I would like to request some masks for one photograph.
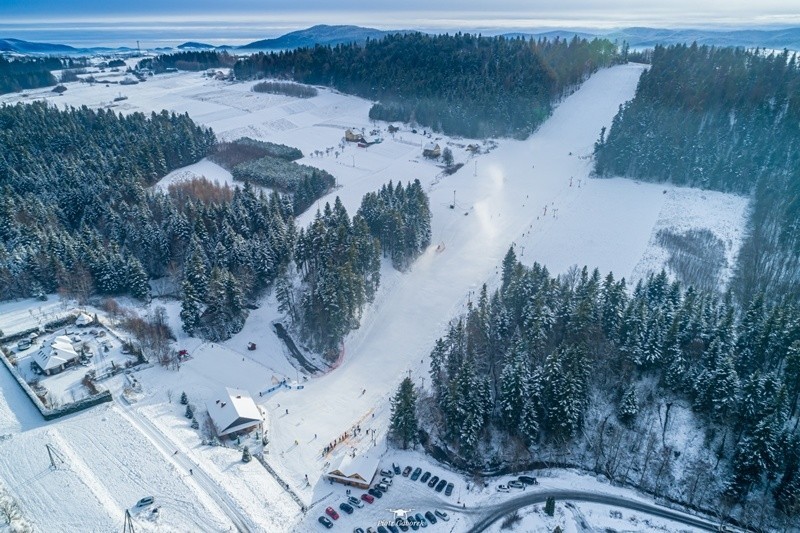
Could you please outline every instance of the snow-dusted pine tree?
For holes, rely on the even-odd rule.
[[[403,449],[407,449],[409,444],[415,446],[418,439],[418,424],[416,412],[416,403],[417,397],[414,385],[410,378],[406,376],[401,383],[396,394],[391,403],[391,413],[390,430],[393,437],[402,444]]]

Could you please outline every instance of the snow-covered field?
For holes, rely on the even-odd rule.
[[[744,232],[750,198],[718,192],[659,185],[665,192],[665,197],[652,230],[647,249],[634,269],[633,282],[644,277],[650,272],[662,268],[668,259],[670,253],[656,242],[656,234],[664,228],[676,233],[681,233],[691,229],[706,229],[719,238],[725,248],[725,263],[721,276],[721,282],[726,283],[730,280],[739,250],[745,237]]]
[[[25,101],[45,97],[58,104],[110,107],[123,112],[168,110],[187,113],[225,139],[247,136],[300,147],[307,156],[299,162],[326,169],[337,178],[338,188],[320,203],[339,195],[350,213],[355,212],[363,195],[390,180],[420,179],[431,197],[433,246],[403,275],[385,267],[376,301],[366,310],[361,327],[345,339],[345,356],[336,370],[304,382],[270,327],[280,317],[270,296],[250,317],[242,332],[220,345],[179,336],[178,347],[188,349],[193,357],[176,372],[156,367],[137,373],[144,391],[132,406],[119,399],[120,382],[109,381],[116,402],[46,424],[5,371],[0,368],[0,435],[11,435],[0,440],[0,486],[12,493],[36,530],[111,530],[121,527],[124,512],[142,496],[153,495],[161,509],[157,518],[133,512],[137,530],[216,531],[232,528],[257,531],[317,531],[316,518],[346,490],[329,484],[320,477],[343,453],[384,449],[390,396],[408,373],[421,385],[425,384],[428,352],[447,324],[483,282],[496,283],[498,265],[509,246],[515,244],[523,262],[543,262],[554,274],[584,264],[627,277],[664,265],[652,237],[661,227],[707,227],[722,237],[732,258],[741,239],[746,201],[725,195],[615,179],[589,179],[592,147],[602,126],[608,126],[619,105],[633,96],[642,67],[627,64],[598,72],[556,109],[554,115],[526,141],[502,140],[490,152],[471,157],[463,147],[471,140],[428,137],[404,127],[396,136],[365,150],[348,145],[339,156],[313,154],[338,145],[346,127],[373,129],[365,100],[325,90],[307,100],[250,92],[250,83],[236,84],[211,80],[195,73],[161,75],[134,86],[70,84],[63,97],[41,90],[0,97],[0,102]],[[240,463],[241,451],[201,445],[199,432],[190,428],[177,399],[184,390],[199,407],[225,386],[247,389],[266,411],[269,441],[264,458],[310,510],[304,519],[297,505],[258,462]],[[53,314],[61,309],[52,300],[44,303],[28,301],[0,305],[0,330],[20,330],[37,322],[36,313]],[[431,490],[400,490],[370,508],[370,520],[388,518],[388,507],[431,505]],[[437,164],[421,158],[421,145],[430,140],[452,147],[456,160],[467,164],[452,176],[443,176]],[[230,184],[230,173],[207,160],[169,174],[158,187],[199,175]],[[592,507],[578,507],[593,525],[636,531],[656,531],[629,521],[613,526]],[[462,479],[452,500],[466,498],[468,506],[504,498],[488,490],[470,495]],[[357,424],[376,435],[351,437],[325,457],[321,452],[327,444]],[[260,398],[258,394],[282,379],[302,382],[304,389],[282,389]],[[455,482],[457,478],[418,453],[403,454],[406,463],[426,463]],[[50,470],[45,447],[49,442],[66,460],[57,470]],[[454,512],[446,531],[464,531],[470,516]],[[174,331],[180,332],[177,302],[155,302],[166,307]],[[591,479],[564,473],[560,478],[581,486],[598,485]],[[542,524],[527,516],[522,531],[535,530]],[[303,226],[314,216],[311,209],[297,221]],[[116,104],[111,101],[121,90],[129,98]],[[256,342],[258,350],[246,351],[247,342]],[[342,519],[355,528],[355,517]]]

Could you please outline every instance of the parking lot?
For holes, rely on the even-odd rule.
[[[452,513],[458,504],[458,497],[463,481],[443,469],[426,464],[405,464],[397,462],[393,463],[383,462],[369,489],[364,490],[337,484],[329,485],[333,492],[310,511],[306,520],[314,520],[318,530],[337,528],[358,533],[397,533],[401,531],[435,530],[450,531],[449,525],[446,530],[443,525],[455,517]],[[409,453],[408,457],[418,457]]]

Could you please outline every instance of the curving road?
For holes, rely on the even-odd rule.
[[[478,533],[483,531],[500,519],[512,512],[534,504],[544,503],[548,497],[553,497],[558,501],[567,501],[597,503],[646,513],[658,517],[667,519],[703,530],[715,532],[720,531],[719,524],[679,511],[644,502],[628,499],[623,497],[575,490],[552,490],[545,492],[528,493],[498,505],[473,509],[470,514],[484,515],[469,529],[469,533]],[[469,509],[459,511],[470,513]]]

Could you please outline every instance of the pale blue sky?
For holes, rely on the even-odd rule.
[[[712,25],[760,26],[773,25],[800,25],[800,7],[797,0],[494,0],[374,0],[367,2],[359,0],[129,0],[0,0],[0,21],[7,23],[32,22],[75,22],[100,21],[185,24],[192,21],[229,23],[244,22],[258,22],[278,28],[303,27],[316,23],[350,23],[390,28],[432,26],[444,28],[479,26],[538,27],[551,26],[613,27],[637,25],[663,26]]]

